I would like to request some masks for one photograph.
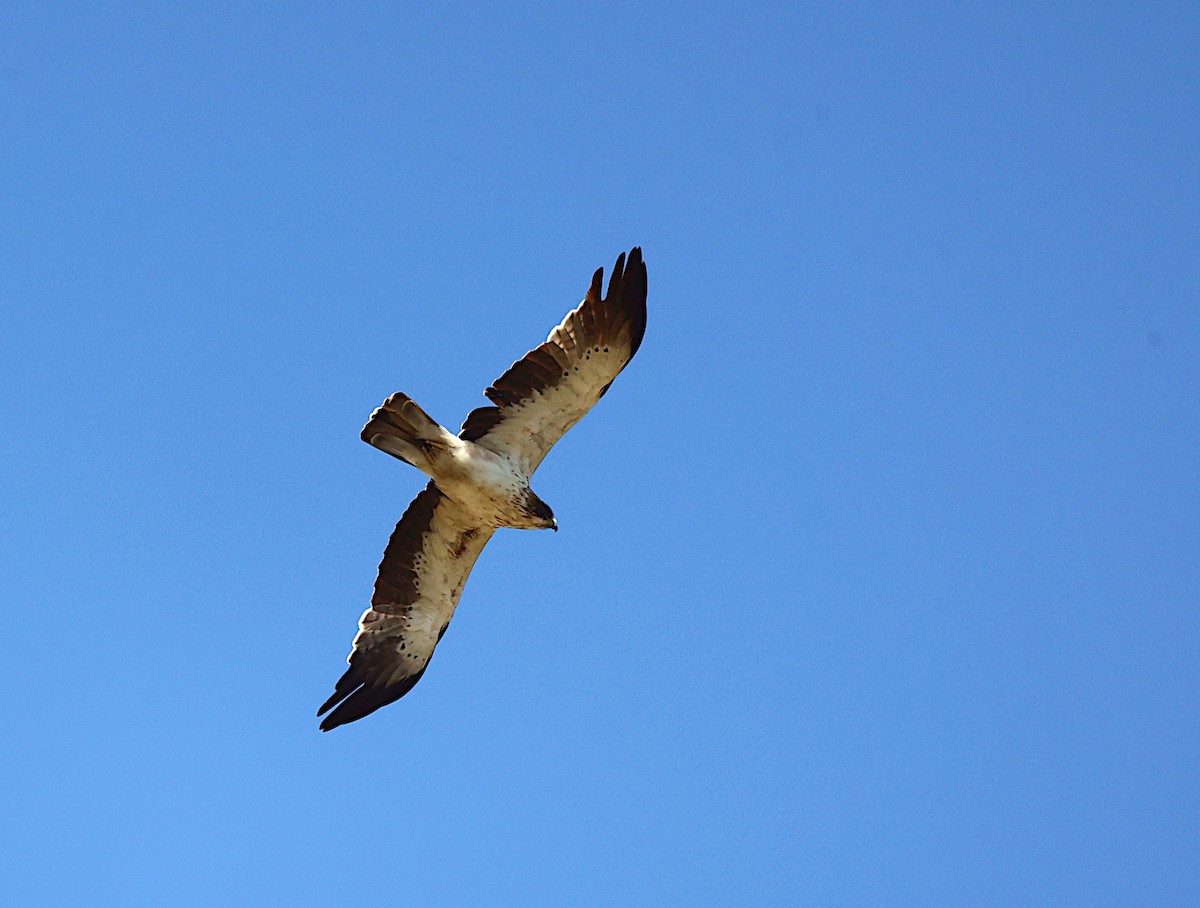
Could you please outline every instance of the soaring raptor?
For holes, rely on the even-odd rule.
[[[432,479],[404,513],[385,548],[370,607],[360,619],[346,671],[338,681],[332,696],[318,709],[322,732],[356,720],[402,697],[420,680],[455,610],[466,581],[480,553],[497,527],[558,529],[552,510],[530,489],[530,478],[552,446],[592,408],[636,353],[646,328],[647,273],[639,247],[617,258],[605,295],[601,298],[603,267],[595,272],[584,300],[551,331],[546,341],[517,361],[484,392],[494,405],[471,411],[457,436],[437,423],[404,393],[393,394],[372,415],[361,433],[362,440],[418,468]]]

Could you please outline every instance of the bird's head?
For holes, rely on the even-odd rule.
[[[526,506],[526,510],[534,522],[531,528],[547,528],[557,531],[558,525],[555,517],[550,507],[535,494],[529,490]]]

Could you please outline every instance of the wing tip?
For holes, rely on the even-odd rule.
[[[623,296],[627,279],[631,273],[636,277],[641,277],[643,285],[645,281],[646,268],[643,259],[641,246],[634,246],[627,253],[623,251],[619,253],[610,275],[607,291],[602,298],[601,293],[603,287],[604,267],[597,268],[593,275],[590,286],[585,296],[585,301],[590,300],[597,302],[618,296]]]
[[[624,251],[619,254],[613,267],[609,282],[608,291],[605,298],[608,299],[614,297],[622,286],[622,280],[624,275],[626,254]]]
[[[633,246],[629,251],[627,259],[624,252],[619,255],[613,273],[613,280],[610,284],[609,294],[627,313],[630,319],[631,332],[630,341],[630,360],[637,353],[644,336],[647,318],[646,303],[648,288],[647,269],[643,259],[641,246]]]
[[[327,732],[337,727],[359,720],[405,696],[421,679],[427,667],[428,663],[419,670],[392,685],[369,685],[359,674],[353,665],[336,685],[334,693],[317,712],[318,718],[336,704],[336,708],[319,723],[319,731]]]
[[[585,295],[585,301],[599,302],[601,299],[601,293],[603,284],[604,268],[600,267],[595,270],[589,289]]]

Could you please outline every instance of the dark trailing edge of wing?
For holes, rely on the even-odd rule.
[[[408,507],[393,531],[381,561],[372,599],[372,609],[364,619],[368,622],[357,637],[349,660],[350,666],[336,683],[334,694],[317,710],[318,717],[337,706],[320,724],[320,730],[325,731],[361,718],[401,698],[415,686],[425,671],[429,660],[416,673],[386,682],[395,671],[394,653],[390,651],[385,637],[379,649],[372,648],[368,639],[365,646],[359,647],[360,636],[371,631],[371,624],[406,614],[419,596],[414,560],[422,547],[422,538],[431,526],[434,511],[444,496],[431,481]]]
[[[625,252],[617,257],[605,297],[601,297],[604,268],[597,268],[582,305],[566,317],[568,321],[575,317],[584,335],[578,339],[585,345],[609,343],[627,327],[629,334],[629,352],[626,366],[641,345],[646,325],[647,274],[640,247],[634,247],[626,257]],[[495,406],[478,408],[469,414],[460,431],[460,438],[476,442],[501,421],[503,408],[517,404],[529,397],[533,391],[551,388],[566,376],[573,361],[573,353],[549,341],[533,349],[504,373],[485,393]],[[600,395],[609,389],[606,384]]]

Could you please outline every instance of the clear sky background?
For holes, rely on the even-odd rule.
[[[1200,905],[1200,15],[1195,4],[958,4],[73,4],[37,3],[0,13],[0,502],[4,721],[1,877],[7,901],[22,905]],[[593,270],[638,243],[649,265],[649,325],[642,351],[599,406],[552,452],[534,481],[561,521],[559,534],[501,531],[484,553],[428,674],[408,697],[361,722],[321,735],[314,712],[339,676],[389,532],[424,478],[357,440],[368,413],[397,389],[455,428],[492,381],[580,300]]]

